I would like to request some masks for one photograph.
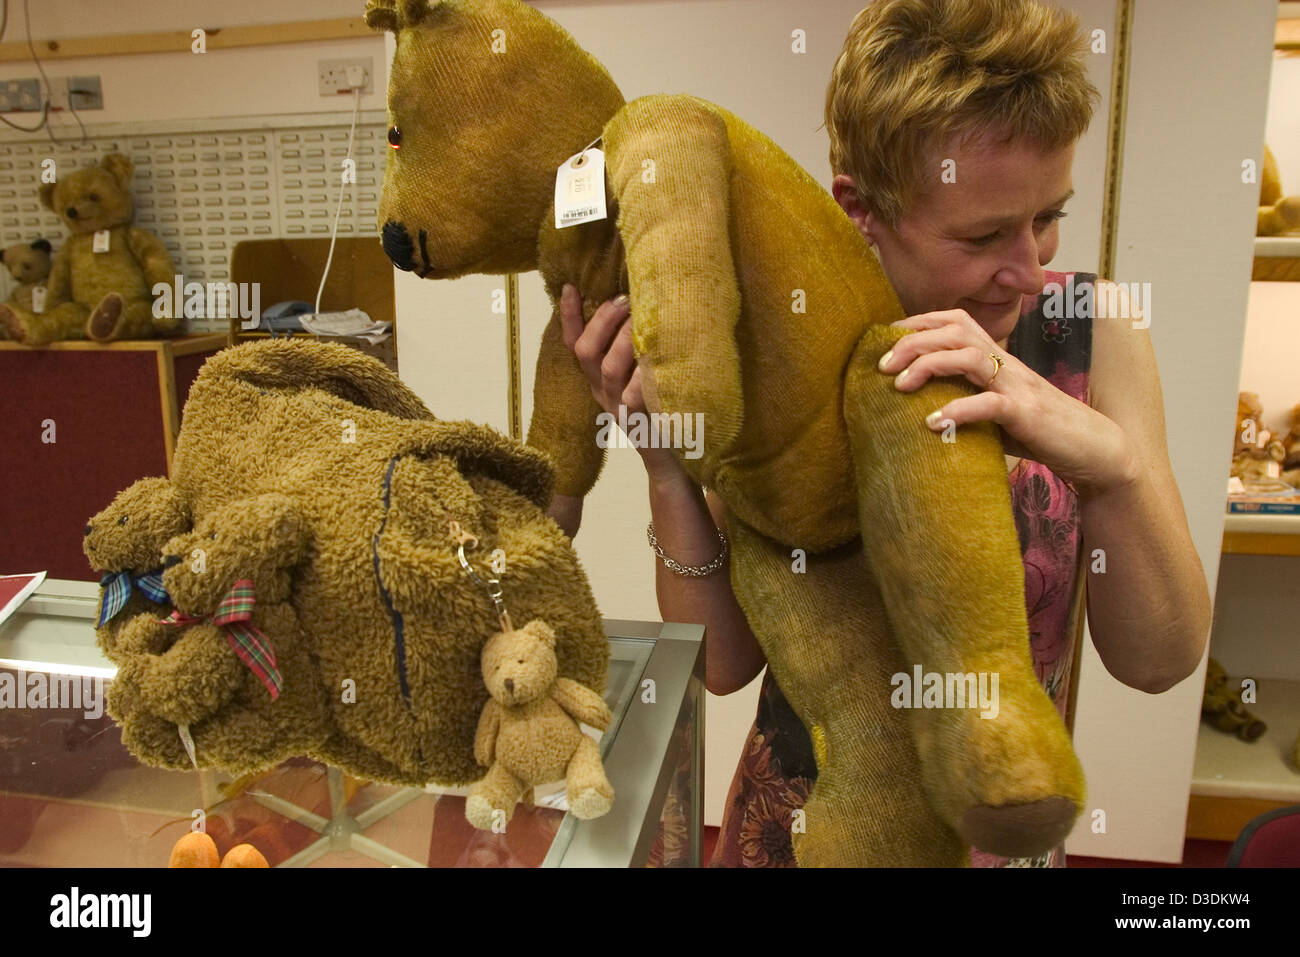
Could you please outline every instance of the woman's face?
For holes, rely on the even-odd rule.
[[[1058,245],[1058,217],[1065,202],[1072,194],[1072,164],[1075,144],[1047,153],[1028,143],[998,144],[986,136],[959,147],[954,139],[947,150],[932,151],[924,167],[933,177],[894,229],[861,206],[849,176],[837,176],[833,188],[837,200],[872,245],[908,316],[956,308],[965,309],[995,342],[1003,343],[1020,317],[1022,297],[1038,295],[1045,282],[1043,267],[1053,259]]]

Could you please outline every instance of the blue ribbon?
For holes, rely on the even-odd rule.
[[[101,627],[119,613],[125,605],[130,595],[132,587],[132,573],[127,570],[115,573],[107,572],[101,578],[100,583],[103,593],[100,615],[96,627]],[[159,604],[169,604],[170,599],[163,585],[161,568],[135,579],[135,585],[145,597]]]

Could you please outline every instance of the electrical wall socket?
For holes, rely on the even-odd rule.
[[[101,110],[103,106],[100,78],[96,76],[51,77],[51,91],[50,98],[52,110],[65,110],[69,108],[69,100],[71,97],[71,106],[78,111]]]
[[[43,106],[40,81],[34,78],[0,81],[0,112],[19,112],[40,111]]]
[[[323,96],[331,96],[341,93],[352,93],[352,87],[348,80],[348,67],[361,67],[364,71],[364,82],[362,93],[373,93],[373,61],[370,57],[318,61],[319,94]]]

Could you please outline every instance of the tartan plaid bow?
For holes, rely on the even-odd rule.
[[[272,699],[277,699],[283,684],[283,678],[277,667],[274,652],[270,641],[251,621],[255,598],[253,580],[243,579],[234,583],[213,614],[208,616],[193,616],[176,609],[161,623],[182,626],[202,622],[224,628],[227,640],[235,652],[267,689]]]
[[[101,627],[120,612],[129,598],[132,587],[132,574],[128,569],[120,572],[106,572],[101,578],[99,584],[104,590],[100,614],[96,627]],[[161,568],[135,579],[135,584],[144,595],[156,603],[167,603],[169,597],[163,585]]]

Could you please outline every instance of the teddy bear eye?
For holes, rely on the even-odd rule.
[[[95,202],[99,200],[99,196],[96,192],[92,192],[88,194],[89,201]]]
[[[209,537],[211,540],[215,540],[217,537],[217,532],[214,531],[210,532]]]
[[[117,523],[119,526],[127,524],[128,516],[124,515],[119,518]]]
[[[398,127],[394,126],[389,128],[387,135],[387,141],[391,148],[395,150],[401,148],[402,134]]]

